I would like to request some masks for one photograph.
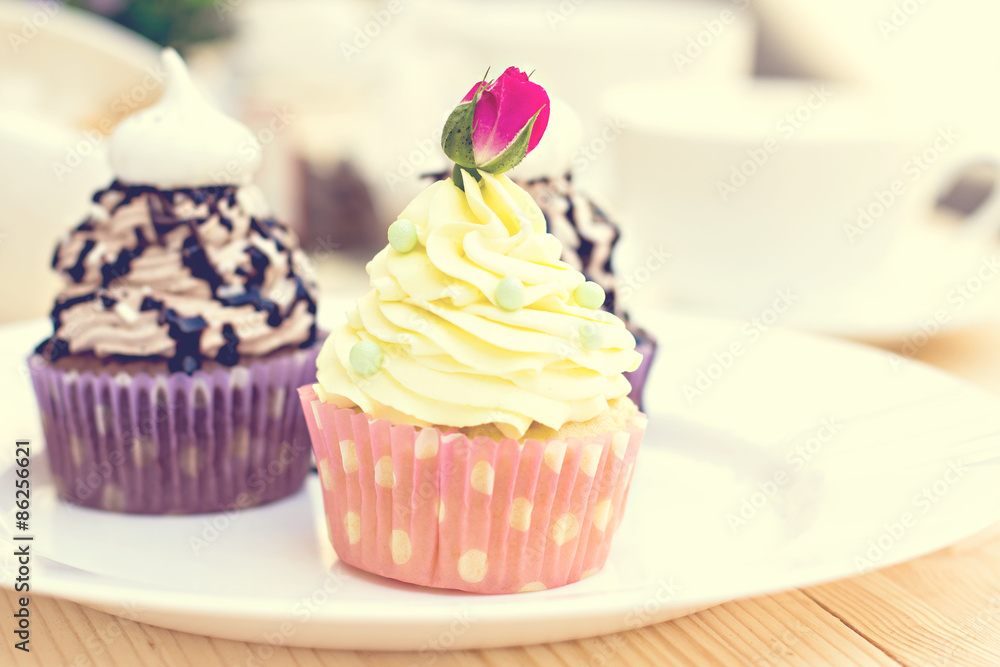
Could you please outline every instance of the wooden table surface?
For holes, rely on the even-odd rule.
[[[334,651],[276,647],[217,639],[162,629],[93,610],[64,600],[32,596],[31,655],[13,649],[10,630],[16,595],[2,591],[3,638],[0,664],[87,667],[91,665],[216,665],[237,666],[394,665],[419,667],[459,665],[564,665],[585,667],[608,665],[898,665],[936,667],[955,665],[1000,666],[1000,524],[944,550],[897,566],[829,584],[722,604],[680,619],[624,633],[578,641],[506,649],[429,654]],[[951,371],[1000,396],[1000,325],[989,325],[944,335],[920,349],[915,358]]]

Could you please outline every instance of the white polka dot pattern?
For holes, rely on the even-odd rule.
[[[377,462],[375,466],[375,482],[380,486],[386,488],[393,488],[395,485],[395,478],[391,456],[383,456]]]
[[[545,445],[545,449],[543,457],[543,462],[545,466],[555,473],[560,473],[566,450],[566,443],[559,440],[551,440]]]
[[[580,531],[580,523],[577,517],[573,514],[565,514],[553,523],[550,530],[550,535],[552,539],[557,545],[561,546],[572,540],[578,536]]]
[[[611,515],[612,504],[610,499],[600,500],[596,505],[593,516],[593,522],[598,531],[603,531],[607,528],[608,521]]]
[[[512,503],[509,515],[509,526],[515,530],[522,531],[527,531],[530,527],[533,505],[527,498],[521,497],[517,497]]]
[[[361,524],[360,515],[355,512],[348,512],[346,515],[344,520],[345,530],[347,534],[349,543],[353,545],[359,543],[361,536]]]
[[[347,474],[352,474],[358,471],[359,465],[355,442],[350,439],[346,439],[339,442],[344,472]]]
[[[203,464],[201,453],[196,445],[190,445],[178,452],[179,468],[183,474],[190,477],[194,477],[198,475],[199,471]]]
[[[330,463],[328,459],[321,459],[317,465],[318,472],[321,484],[325,489],[332,489],[334,484],[334,478],[330,468]]]
[[[580,463],[581,471],[589,477],[594,477],[598,467],[603,449],[601,445],[594,444],[585,446],[582,453]]]
[[[412,553],[412,549],[409,536],[405,531],[399,530],[393,530],[391,534],[391,553],[393,562],[398,565],[402,565],[406,563],[410,560]]]
[[[614,455],[619,459],[623,459],[626,453],[630,437],[628,432],[624,431],[621,431],[614,434],[611,444]]]
[[[317,401],[312,403],[312,409],[315,423],[318,429],[322,430],[322,424],[319,407],[320,403]]]
[[[463,581],[471,583],[477,583],[481,581],[485,578],[488,568],[488,561],[487,554],[481,550],[474,549],[466,551],[459,559],[458,564],[458,569],[459,575]]]
[[[124,492],[120,486],[112,483],[106,483],[102,492],[102,506],[109,511],[122,511],[125,506],[125,499]]]
[[[486,461],[479,461],[474,466],[471,475],[471,485],[474,490],[487,495],[492,494],[494,485],[495,475],[493,467]]]
[[[75,466],[81,466],[84,456],[83,448],[79,438],[75,433],[69,433],[69,447],[71,458]]]
[[[285,407],[286,391],[284,387],[274,387],[269,394],[269,416],[273,419],[278,419],[283,415]]]
[[[435,457],[438,452],[438,433],[433,429],[422,429],[417,436],[414,446],[414,456],[418,459],[427,459]]]

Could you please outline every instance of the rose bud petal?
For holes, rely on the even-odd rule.
[[[527,75],[516,68],[510,66],[494,83],[477,82],[448,118],[442,136],[442,146],[448,156],[462,167],[479,169],[495,173],[506,171],[517,165],[538,143],[543,135],[549,119],[549,102],[547,94],[541,86],[530,81]]]

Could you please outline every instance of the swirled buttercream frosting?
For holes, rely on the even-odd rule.
[[[259,198],[253,186],[223,186],[170,190],[116,183],[94,195],[93,213],[58,244],[51,264],[66,280],[51,312],[54,334],[36,350],[52,361],[67,355],[91,354],[99,358],[168,360],[170,370],[192,373],[208,358],[232,367],[243,356],[261,356],[286,346],[307,346],[315,342],[315,285],[307,263],[292,232],[272,218],[256,214]]]
[[[587,421],[608,409],[609,401],[628,395],[631,386],[621,373],[635,369],[642,358],[634,351],[635,340],[617,316],[576,302],[585,276],[561,260],[561,243],[546,231],[544,216],[530,196],[506,176],[480,172],[477,179],[463,170],[461,189],[450,179],[435,182],[404,209],[396,224],[396,237],[367,266],[372,288],[347,315],[347,322],[326,341],[318,359],[318,388],[323,399],[407,424],[458,427],[494,424],[508,437],[521,437],[534,422],[556,430],[566,423]],[[415,243],[399,242],[411,228],[416,237]]]

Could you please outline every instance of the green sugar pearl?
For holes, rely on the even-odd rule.
[[[351,349],[349,354],[349,358],[351,365],[356,372],[361,375],[367,377],[372,375],[379,371],[382,366],[384,360],[384,356],[380,347],[375,342],[362,340],[354,344]]]
[[[503,309],[507,311],[516,311],[523,307],[525,299],[524,287],[520,280],[513,276],[505,276],[497,285],[495,296],[497,304]]]
[[[403,219],[398,219],[389,226],[388,233],[388,240],[391,247],[396,251],[400,253],[406,253],[412,250],[417,244],[417,234],[414,223],[409,220]]]
[[[606,296],[603,288],[595,282],[587,281],[578,285],[573,292],[573,298],[580,307],[591,309],[596,309],[603,305]]]
[[[580,326],[579,332],[582,347],[589,351],[597,350],[602,346],[603,340],[601,332],[595,324],[591,322],[587,322]]]

